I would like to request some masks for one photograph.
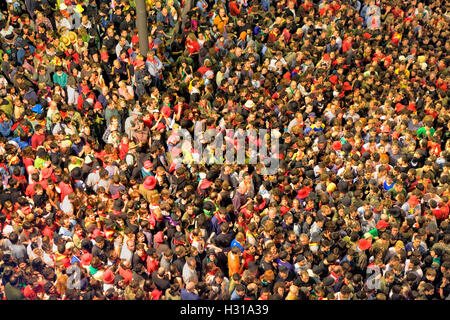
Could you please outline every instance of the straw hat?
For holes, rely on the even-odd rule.
[[[77,40],[77,35],[74,31],[70,31],[67,36],[71,43],[74,44]]]
[[[64,35],[60,37],[60,41],[61,47],[63,47],[65,49],[69,46],[71,42],[68,36]]]

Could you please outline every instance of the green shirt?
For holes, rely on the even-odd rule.
[[[422,138],[427,137],[427,131],[425,127],[422,127],[417,130],[417,136],[418,138]],[[430,135],[432,138],[433,134],[434,136],[435,130],[434,128],[430,128]]]

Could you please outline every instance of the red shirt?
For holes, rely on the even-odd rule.
[[[147,256],[147,272],[150,274],[157,270],[159,265],[159,261],[157,260],[155,260],[149,256],[148,258]]]
[[[186,42],[186,46],[191,54],[198,52],[200,50],[200,46],[198,42],[199,41],[193,41],[187,40]]]
[[[250,254],[249,254],[245,249],[243,253],[244,265],[244,270],[248,268],[248,264],[252,261],[255,261],[255,256]]]
[[[205,66],[201,66],[198,70],[198,72],[200,72],[202,76],[209,70],[211,70],[211,69]]]
[[[61,181],[59,184],[59,187],[61,191],[61,202],[63,201],[66,196],[72,192],[73,192],[73,189],[70,184],[67,184]]]
[[[124,144],[121,142],[118,149],[119,149],[119,157],[122,161],[124,159],[129,150],[129,146],[128,144]]]
[[[240,13],[240,11],[237,5],[236,1],[231,1],[229,4],[230,15],[233,16],[238,16]]]
[[[36,133],[34,133],[31,139],[31,143],[32,147],[34,150],[36,149],[44,143],[45,139],[45,134],[39,135]]]

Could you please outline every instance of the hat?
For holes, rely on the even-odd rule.
[[[134,109],[133,110],[131,114],[139,115],[143,114],[136,108]]]
[[[385,228],[389,226],[389,222],[388,224],[387,222],[383,220],[379,220],[376,226],[376,229],[379,229],[377,230]]]
[[[254,104],[253,100],[249,100],[245,103],[245,107],[250,109],[254,107],[255,107],[255,102]]]
[[[310,112],[308,115],[308,117],[316,117],[316,116],[315,112]]]
[[[64,48],[65,48],[70,45],[70,40],[67,36],[63,35],[60,39],[60,42]]]
[[[94,159],[95,158],[91,155],[86,155],[85,159],[84,164],[88,165],[92,163]]]
[[[129,150],[132,149],[136,148],[136,144],[132,141],[133,142],[130,142],[128,146]]]
[[[203,179],[200,184],[199,187],[199,188],[203,190],[207,189],[212,185],[212,181],[205,179]]]
[[[400,248],[404,248],[405,246],[403,242],[404,241],[398,240],[395,245],[395,246]]]
[[[23,294],[26,298],[30,300],[34,300],[35,299],[37,295],[36,293],[31,286],[32,285],[28,285],[24,288],[23,293]]]
[[[214,76],[214,72],[210,70],[209,70],[207,71],[206,71],[204,75],[205,75],[206,79],[207,78]],[[251,101],[250,99],[249,101]]]
[[[409,201],[407,201],[410,206],[414,206],[414,207],[418,205],[419,203],[419,201],[416,195],[412,195],[408,200]]]
[[[156,130],[156,131],[163,130],[164,130],[166,126],[165,125],[165,124],[161,122],[157,125]]]
[[[105,270],[102,276],[103,280],[103,282],[107,284],[111,284],[114,283],[115,277],[113,273],[110,269],[106,269],[108,270]]]
[[[297,194],[297,198],[301,199],[305,199],[309,194],[311,190],[308,188],[303,188],[299,190]]]
[[[69,31],[67,36],[71,43],[74,44],[77,40],[77,34],[73,31]]]
[[[352,87],[349,82],[345,81],[342,87],[342,89],[345,91],[351,91],[352,89]]]
[[[329,183],[327,186],[327,192],[333,192],[336,188],[336,184],[334,183]]]
[[[83,266],[87,266],[91,264],[90,263],[92,259],[92,255],[90,253],[86,253],[81,256],[81,263]]]
[[[119,268],[119,274],[124,278],[124,282],[127,283],[131,282],[132,278],[133,275],[131,270],[127,269]]]
[[[156,178],[153,176],[148,176],[145,180],[143,184],[146,189],[149,190],[153,190],[155,188],[156,184]]]
[[[336,141],[332,143],[332,148],[334,151],[338,151],[342,149],[342,145],[341,141]]]
[[[147,170],[151,169],[153,167],[153,163],[149,160],[146,160],[144,163],[144,168]]]
[[[371,248],[371,241],[369,240],[364,239],[360,239],[358,243],[358,248],[363,251],[367,250],[367,249]]]

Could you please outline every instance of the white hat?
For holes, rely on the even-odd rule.
[[[93,161],[93,156],[91,155],[86,155],[84,163],[87,164],[87,165],[92,163]]]
[[[245,103],[245,107],[250,109],[251,108],[255,107],[255,103],[251,100],[249,100]]]
[[[208,78],[214,76],[214,75],[213,71],[209,70],[205,72],[205,77]]]
[[[136,107],[134,110],[133,108],[132,114],[141,115],[142,114]]]

